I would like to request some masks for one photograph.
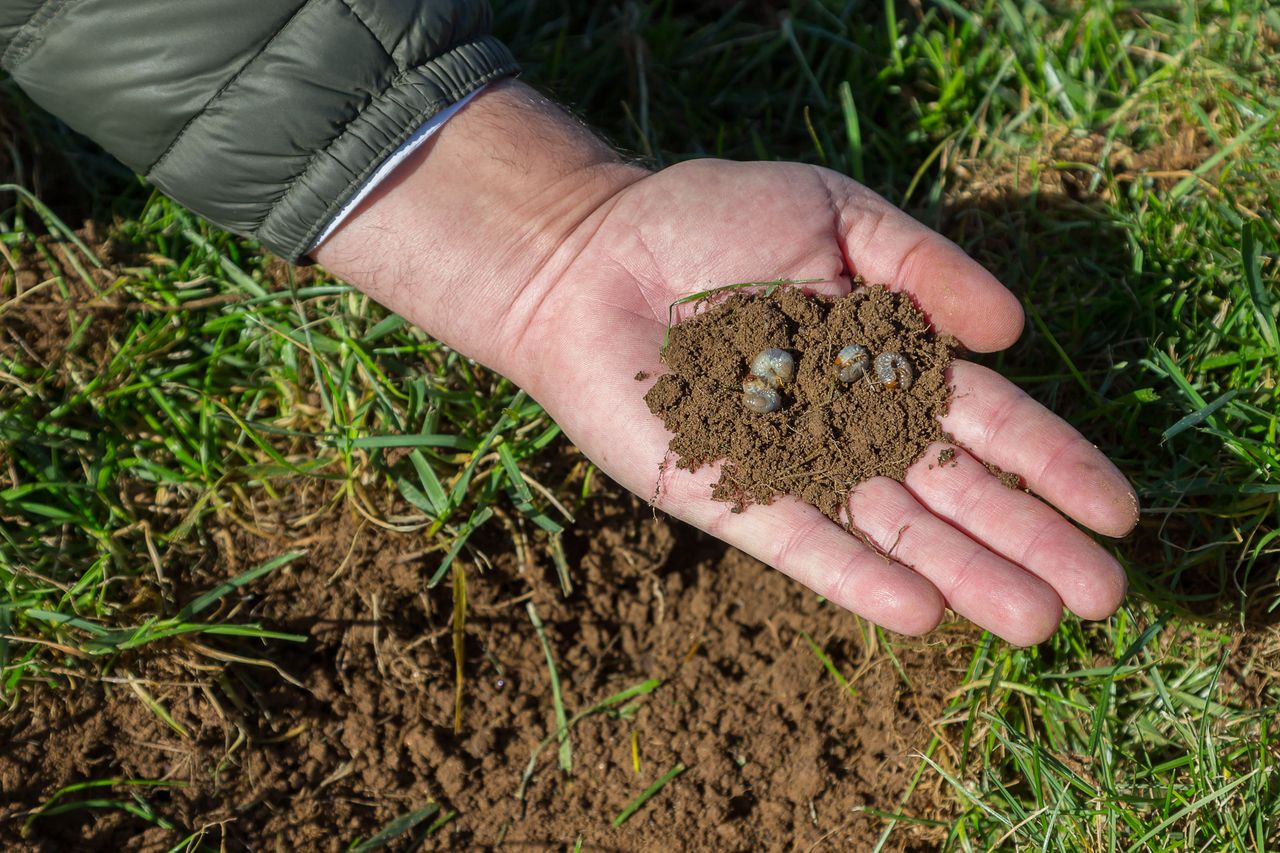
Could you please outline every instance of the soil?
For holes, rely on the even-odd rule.
[[[935,335],[909,298],[879,286],[863,287],[860,278],[850,295],[835,300],[787,286],[771,293],[737,294],[672,328],[662,358],[671,371],[660,378],[646,396],[647,404],[673,434],[670,446],[680,468],[694,469],[718,461],[724,463],[712,497],[733,503],[739,512],[750,504],[767,504],[782,494],[795,495],[838,521],[853,486],[879,475],[901,480],[932,442],[945,439],[937,420],[946,412],[952,392],[944,376],[958,344],[951,337]],[[770,347],[786,350],[795,357],[796,379],[783,387],[783,405],[776,411],[762,415],[743,406],[743,384],[755,355]],[[915,374],[910,382],[889,389],[874,380],[874,370],[849,385],[837,379],[836,354],[851,343],[864,347],[872,359],[885,352],[905,355]]]
[[[490,572],[469,566],[463,731],[453,733],[454,672],[448,584],[425,590],[430,559],[415,551],[423,543],[357,521],[340,508],[312,525],[317,534],[300,540],[284,520],[257,519],[253,533],[232,525],[209,536],[206,562],[187,579],[188,594],[291,548],[307,548],[306,557],[256,582],[239,617],[309,636],[305,645],[277,644],[236,653],[274,661],[300,688],[265,666],[234,665],[191,644],[172,656],[122,662],[107,680],[32,696],[0,722],[0,843],[6,851],[166,850],[183,836],[117,809],[80,809],[27,823],[26,814],[70,783],[94,779],[165,779],[165,787],[82,790],[59,800],[144,798],[159,816],[188,833],[204,826],[211,849],[339,850],[434,799],[456,815],[425,842],[437,849],[569,849],[580,836],[585,849],[781,850],[870,849],[885,823],[864,810],[898,811],[950,691],[961,679],[970,633],[894,646],[901,673],[866,626],[762,565],[697,533],[650,516],[643,504],[608,485],[610,493],[589,501],[567,545],[578,591],[562,598],[551,569],[490,550]],[[625,716],[590,715],[571,729],[574,775],[558,770],[554,746],[542,752],[523,803],[514,794],[534,747],[555,729],[546,660],[525,608],[531,600],[545,622],[569,715],[652,677],[663,681],[653,693],[633,700]],[[953,806],[931,773],[904,805],[908,814],[944,820]],[[678,761],[688,767],[619,829],[609,824],[622,808]],[[903,822],[886,849],[931,849],[938,840],[932,828]],[[126,673],[167,709],[186,736],[165,725],[126,683]],[[801,632],[823,647],[857,692],[849,696],[824,668]]]
[[[80,267],[90,280],[83,279],[69,258],[66,245],[49,238],[40,238],[41,252],[22,259],[16,271],[0,260],[0,286],[4,301],[0,305],[0,352],[17,351],[28,362],[49,370],[62,364],[72,350],[85,369],[99,373],[114,353],[107,340],[109,321],[126,310],[125,306],[100,297],[99,292],[109,287],[116,275],[112,272],[80,261]],[[3,281],[12,274],[12,283]],[[95,244],[96,249],[106,244]]]
[[[397,534],[364,522],[316,481],[304,481],[245,520],[220,512],[190,543],[191,563],[171,574],[163,596],[175,606],[286,551],[302,549],[304,557],[252,583],[221,618],[306,636],[304,644],[183,636],[111,662],[100,678],[80,666],[58,672],[62,682],[27,687],[13,709],[0,714],[0,849],[11,851],[166,851],[199,830],[207,850],[341,850],[434,801],[452,818],[424,841],[427,849],[571,849],[580,836],[586,850],[701,850],[870,849],[887,824],[871,810],[947,821],[956,805],[934,773],[910,787],[952,690],[960,683],[975,631],[959,627],[885,650],[877,633],[767,567],[698,533],[655,517],[643,503],[600,479],[565,541],[576,592],[562,597],[551,561],[495,532],[472,540],[487,557],[464,563],[468,577],[463,721],[455,734],[450,585],[425,588],[439,557],[422,534]],[[92,285],[67,272],[60,248],[49,242],[50,257],[16,273],[0,322],[0,348],[44,367],[55,386],[68,357],[90,370],[112,356],[115,323],[131,310],[164,310],[103,296],[114,274],[93,269]],[[515,794],[533,750],[555,727],[546,657],[525,608],[531,601],[545,624],[569,715],[652,678],[662,684],[612,713],[588,716],[572,727],[573,775],[558,770],[554,746],[540,755],[523,801]],[[885,850],[932,849],[939,839],[936,825],[898,823]],[[610,822],[637,795],[678,762],[687,768],[618,829]],[[815,655],[806,634],[827,653],[856,693],[845,692]],[[155,610],[156,591],[139,585],[138,614]],[[67,335],[93,317],[72,348]],[[67,791],[66,787],[100,780],[116,783]],[[412,831],[388,846],[407,850]],[[932,757],[952,767],[952,756],[942,749]],[[84,235],[109,262],[107,246]],[[169,726],[145,701],[172,716]]]

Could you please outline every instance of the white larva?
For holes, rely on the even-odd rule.
[[[753,359],[750,368],[750,373],[762,379],[773,388],[778,388],[791,384],[795,375],[795,359],[788,351],[778,348],[771,348],[762,351]]]
[[[780,392],[765,379],[752,373],[743,381],[743,405],[751,411],[761,414],[766,414],[776,411],[781,407],[782,399]]]
[[[886,388],[901,388],[906,391],[910,386],[914,377],[911,364],[904,356],[898,353],[883,353],[876,357],[874,364],[874,369],[877,380]]]
[[[838,369],[838,375],[841,382],[852,383],[862,378],[871,366],[871,360],[865,348],[856,344],[852,344],[843,348],[836,356],[835,363]]]

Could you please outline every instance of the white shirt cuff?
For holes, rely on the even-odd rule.
[[[319,247],[350,215],[372,191],[474,97],[486,88],[482,86],[448,107],[433,115],[393,152],[388,156],[325,226],[308,250],[308,254]]]

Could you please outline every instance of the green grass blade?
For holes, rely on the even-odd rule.
[[[608,710],[613,707],[636,697],[651,693],[661,685],[662,680],[654,678],[633,686],[610,696],[587,709],[576,714],[568,721],[567,728],[571,728],[582,719]],[[558,732],[553,732],[541,741],[533,751],[527,764],[516,793],[517,799],[523,801],[525,792],[535,770],[538,758],[544,749],[558,738]]]
[[[61,613],[53,612],[33,608],[24,611],[23,616],[58,625],[64,625],[80,629],[97,637],[104,637],[110,634],[109,630],[101,626],[76,617]]]
[[[1263,285],[1260,268],[1260,247],[1257,235],[1257,226],[1250,222],[1242,231],[1242,255],[1245,277],[1261,334],[1274,355],[1280,355],[1280,333],[1277,329],[1277,320],[1268,289]]]
[[[33,823],[41,817],[59,814],[81,807],[83,802],[94,802],[86,801],[57,805],[59,801],[68,795],[82,791],[100,788],[121,786],[138,787],[187,788],[187,783],[168,780],[110,778],[84,781],[65,786],[54,793],[40,806],[31,812],[24,823],[23,830],[24,834],[29,831]]]
[[[454,540],[449,550],[439,566],[428,582],[428,588],[434,588],[444,576],[474,531],[487,522],[495,514],[491,508],[485,507],[472,515]]]
[[[381,436],[365,436],[351,441],[351,446],[358,449],[377,449],[411,447],[418,448],[444,448],[465,451],[476,451],[476,441],[460,436],[452,435],[383,435]]]
[[[560,744],[558,753],[559,765],[566,773],[572,773],[572,746],[569,734],[569,728],[561,691],[559,678],[552,651],[543,626],[532,601],[526,603],[526,608],[544,652],[548,668],[554,714],[556,723],[556,736]]]
[[[678,763],[669,770],[631,802],[613,819],[612,824],[615,828],[621,826],[667,784],[685,771],[687,767],[682,763]]]
[[[842,81],[839,86],[838,91],[849,147],[849,168],[851,176],[860,183],[864,180],[863,169],[863,150],[861,130],[856,106],[854,101],[851,84],[847,81]]]
[[[176,620],[183,621],[189,619],[205,610],[230,593],[275,570],[290,563],[304,555],[305,551],[291,551],[272,559],[229,580],[198,596],[179,611]]]
[[[813,653],[842,688],[851,696],[857,696],[858,692],[843,676],[822,647],[806,632],[802,631],[801,635],[805,640]]]
[[[1232,389],[1194,412],[1182,418],[1167,429],[1162,434],[1162,442],[1167,440],[1190,428],[1194,427],[1207,420],[1216,412],[1232,401],[1238,394],[1238,389]]]
[[[375,835],[353,847],[349,848],[349,853],[366,853],[386,847],[388,843],[408,832],[421,823],[436,814],[440,809],[439,804],[432,802],[422,808],[410,813],[394,819]]]

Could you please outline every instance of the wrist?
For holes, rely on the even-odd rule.
[[[589,240],[591,220],[603,216],[614,196],[647,173],[622,162],[611,149],[563,111],[522,84],[505,80],[477,96],[427,143],[389,176],[315,253],[317,261],[443,342],[521,382],[516,345],[537,308],[564,268]]]

